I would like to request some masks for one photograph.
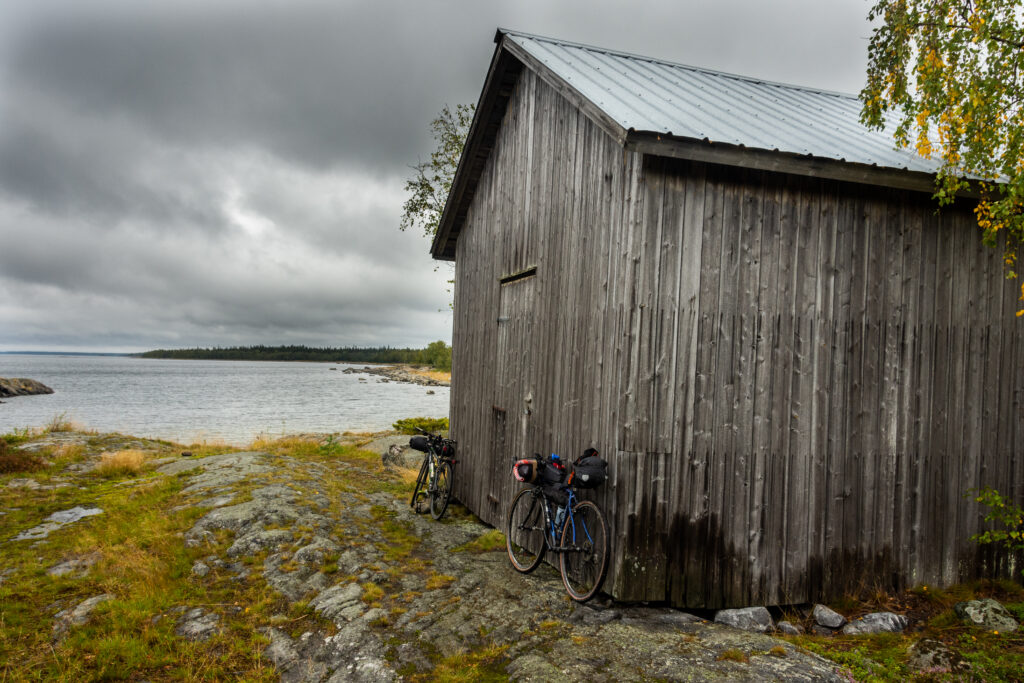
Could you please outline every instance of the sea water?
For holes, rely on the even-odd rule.
[[[415,416],[447,417],[450,389],[380,381],[375,375],[343,373],[346,367],[361,369],[363,364],[250,361],[206,361],[151,359],[122,356],[0,354],[0,377],[22,377],[37,380],[55,390],[54,394],[7,398],[0,405],[0,434],[25,427],[40,427],[59,416],[91,429],[183,442],[222,441],[243,446],[258,436],[349,431],[376,431],[388,429],[396,419]]]

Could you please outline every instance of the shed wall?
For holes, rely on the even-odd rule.
[[[576,453],[593,444],[611,461],[611,482],[590,495],[607,511],[614,559],[605,587],[621,599],[664,600],[691,607],[805,602],[875,585],[946,584],[997,568],[967,540],[981,518],[964,491],[985,484],[1024,498],[1021,366],[1024,352],[1013,284],[1004,281],[998,252],[981,246],[968,208],[945,209],[938,216],[928,195],[643,156],[624,150],[531,70],[521,74],[457,243],[452,426],[463,456],[455,494],[486,521],[500,527],[517,486],[510,474],[511,462],[534,452]],[[534,267],[537,274],[503,283],[500,278]]]

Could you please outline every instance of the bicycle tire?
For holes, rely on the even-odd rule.
[[[506,547],[509,558],[514,568],[521,573],[531,573],[541,562],[546,550],[544,523],[544,498],[531,489],[524,489],[514,498],[510,507],[506,527]]]
[[[418,503],[418,499],[425,494],[424,488],[427,482],[428,472],[428,461],[429,455],[425,455],[418,476],[416,485],[410,501],[410,505],[418,515],[425,512]]]
[[[607,526],[603,513],[592,501],[583,501],[574,506],[563,527],[560,543],[559,563],[564,585],[570,597],[579,602],[585,602],[596,594],[604,580],[608,561],[608,541]]]
[[[439,520],[443,517],[451,499],[454,477],[454,471],[450,463],[444,461],[436,471],[434,480],[430,495],[430,511],[432,516],[435,520]]]

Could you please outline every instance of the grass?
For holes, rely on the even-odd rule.
[[[426,590],[437,590],[446,588],[456,580],[454,576],[432,572],[430,576],[427,579],[425,586]]]
[[[508,677],[504,670],[507,660],[505,654],[509,646],[490,645],[468,653],[452,655],[441,659],[430,674],[422,676],[410,676],[411,681],[436,681],[443,683],[479,682],[483,683],[507,681]]]
[[[453,549],[456,552],[485,553],[500,550],[505,550],[506,546],[506,541],[505,536],[499,529],[491,529],[476,537],[475,539]]]
[[[62,412],[53,416],[42,428],[41,432],[45,434],[52,433],[82,432],[84,433],[89,431],[84,426],[73,421],[69,418],[66,412]]]
[[[716,661],[731,661],[739,663],[747,663],[749,660],[746,654],[741,650],[734,648],[730,648],[725,650],[724,650],[716,657]]]
[[[206,510],[181,507],[184,479],[176,477],[141,479],[132,487],[118,486],[119,475],[143,472],[149,455],[172,455],[182,447],[165,443],[152,452],[109,449],[110,445],[128,440],[116,435],[83,435],[82,443],[68,443],[39,449],[38,455],[54,464],[31,475],[42,481],[63,469],[61,465],[88,458],[100,459],[100,476],[78,475],[73,486],[50,490],[0,489],[5,543],[0,551],[0,570],[8,572],[0,586],[0,681],[31,680],[62,681],[105,680],[227,680],[276,681],[279,674],[260,656],[268,641],[261,631],[272,615],[288,611],[287,601],[268,587],[258,571],[241,581],[215,571],[202,580],[191,578],[191,566],[200,556],[225,550],[230,537],[219,539],[220,547],[187,549],[181,537]],[[7,541],[8,533],[27,529],[54,512],[78,505],[101,508],[104,512],[54,532],[41,544]],[[171,610],[178,606],[202,606],[219,614],[222,632],[206,643],[192,643],[174,635],[178,616]],[[115,598],[97,607],[88,624],[71,628],[64,640],[53,642],[53,614],[106,592]],[[98,558],[83,576],[49,577],[45,570],[61,561],[90,554]],[[42,429],[2,435],[0,449],[45,435]]]
[[[449,422],[448,418],[413,417],[401,419],[393,423],[393,428],[403,434],[417,434],[419,430],[425,431],[433,433],[447,431],[449,428]]]
[[[147,474],[148,462],[188,451],[195,457],[240,450],[221,443],[185,445],[147,440],[138,448],[130,436],[94,434],[50,444],[35,453],[52,466],[30,475],[41,482],[55,476],[73,481],[71,486],[47,490],[7,489],[0,477],[0,504],[5,532],[26,530],[54,512],[78,505],[102,508],[103,513],[57,531],[38,547],[28,542],[5,543],[0,551],[0,571],[12,570],[0,585],[0,680],[78,680],[226,680],[271,681],[280,675],[260,656],[268,642],[261,629],[273,623],[295,637],[310,629],[333,633],[335,627],[301,604],[293,605],[266,585],[260,569],[268,554],[242,558],[251,573],[242,580],[216,566],[203,578],[191,576],[192,563],[212,553],[223,556],[234,536],[225,530],[200,548],[186,548],[181,537],[207,509],[182,506],[196,496],[182,494],[190,476],[160,477]],[[286,437],[260,440],[250,448],[323,466],[331,473],[313,487],[274,472],[240,486],[238,493],[275,481],[328,499],[328,514],[347,521],[336,530],[341,551],[323,556],[332,581],[359,582],[365,604],[385,610],[374,626],[385,629],[407,610],[415,613],[422,591],[448,589],[456,577],[434,571],[413,523],[395,515],[389,505],[370,505],[368,517],[346,513],[345,500],[368,505],[371,493],[384,492],[407,501],[417,473],[384,470],[379,455],[356,448],[351,437]],[[505,680],[506,650],[489,644],[485,641],[468,654],[444,656],[434,650],[428,658],[433,670],[410,680]],[[219,615],[222,632],[204,643],[191,643],[175,635],[179,606],[200,606]],[[65,640],[52,644],[52,615],[104,592],[115,597],[96,609],[89,624],[71,628]],[[372,582],[341,575],[337,564],[344,549],[372,543],[379,561],[351,572],[374,571]],[[49,577],[45,569],[65,560],[92,552],[99,560],[81,576]],[[467,552],[484,552],[504,546],[503,536],[492,530],[465,546]],[[0,449],[44,436],[42,429],[0,435]],[[63,466],[78,461],[98,462],[94,473],[67,474]],[[449,593],[438,609],[448,610],[459,598]],[[411,591],[406,582],[413,575],[420,577]],[[135,478],[125,487],[123,477]]]
[[[147,460],[147,454],[140,450],[132,449],[113,452],[105,452],[100,455],[100,461],[96,467],[96,473],[107,478],[130,476],[136,476],[144,471]]]
[[[854,680],[875,682],[920,681],[959,681],[958,674],[950,672],[914,673],[908,667],[908,648],[916,641],[927,638],[943,642],[947,648],[963,657],[971,666],[970,680],[999,681],[1020,681],[1024,665],[1024,627],[1013,634],[999,634],[963,624],[951,608],[958,602],[991,597],[999,601],[1020,621],[1024,624],[1024,588],[1011,581],[976,581],[943,589],[922,585],[898,594],[877,593],[866,600],[848,598],[845,613],[854,618],[860,614],[876,611],[892,611],[908,615],[914,624],[909,632],[837,637],[796,636],[791,639],[795,644],[829,659],[845,668]]]

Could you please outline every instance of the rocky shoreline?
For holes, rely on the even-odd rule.
[[[54,390],[38,381],[24,378],[4,378],[0,377],[0,398],[6,398],[19,396],[49,394],[53,394]]]
[[[904,630],[908,621],[901,615],[882,613],[849,619],[819,604],[795,624],[778,621],[763,607],[695,614],[664,607],[616,603],[604,596],[582,606],[567,599],[556,568],[544,564],[530,576],[514,572],[505,554],[503,537],[456,505],[440,524],[410,509],[407,498],[420,454],[392,448],[408,438],[391,435],[306,436],[256,444],[252,451],[184,452],[170,444],[115,435],[44,434],[18,446],[36,454],[78,452],[70,461],[52,460],[55,472],[39,481],[25,476],[0,485],[0,515],[5,516],[5,533],[0,538],[0,585],[14,583],[11,595],[23,599],[33,586],[61,586],[57,599],[41,598],[41,626],[58,651],[86,627],[104,637],[135,596],[109,577],[109,547],[59,549],[60,540],[134,514],[132,508],[116,510],[113,496],[122,495],[126,504],[164,486],[170,494],[159,514],[181,524],[161,532],[184,570],[173,597],[142,615],[138,630],[164,634],[170,647],[203,648],[222,653],[234,643],[260,666],[273,666],[274,677],[285,682],[463,680],[466,666],[499,681],[630,681],[651,680],[850,681],[842,668],[781,635],[807,632],[824,635]],[[98,468],[113,448],[145,452],[149,466],[144,474],[111,481],[98,477]],[[942,643],[930,643],[919,667],[962,671]],[[984,628],[1015,629],[1015,623],[988,624],[980,606],[970,605],[964,611]],[[127,678],[152,679],[153,669],[126,670]],[[39,583],[39,566],[62,583]],[[154,542],[141,536],[131,544]]]
[[[389,366],[364,366],[360,368],[345,368],[342,372],[346,374],[366,374],[379,377],[378,382],[398,382],[430,387],[450,386],[449,382],[435,379],[426,375],[424,370],[417,370],[413,366],[403,365],[391,365]]]

